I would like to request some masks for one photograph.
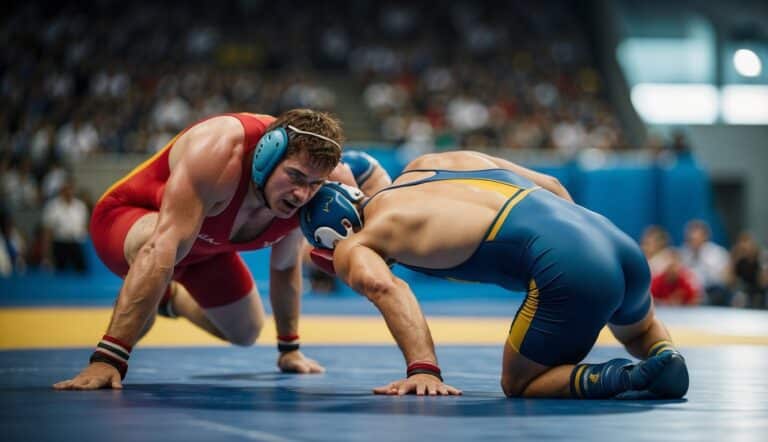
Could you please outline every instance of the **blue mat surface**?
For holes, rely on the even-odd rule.
[[[372,388],[403,376],[403,361],[395,347],[319,347],[307,348],[307,354],[320,360],[328,370],[324,375],[285,375],[275,371],[275,351],[266,347],[236,348],[141,349],[135,353],[124,391],[56,392],[49,385],[77,372],[87,358],[88,350],[0,351],[0,421],[5,441],[77,440],[86,442],[107,440],[180,441],[247,440],[269,441],[434,440],[620,440],[624,441],[711,440],[765,440],[768,429],[768,347],[719,347],[683,349],[691,369],[691,391],[684,401],[626,401],[528,400],[504,398],[498,385],[502,349],[495,347],[440,347],[439,356],[448,382],[464,390],[462,397],[383,397],[370,394]],[[621,349],[597,347],[587,360],[598,361],[625,355]]]

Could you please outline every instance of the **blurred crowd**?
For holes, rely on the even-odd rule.
[[[463,2],[452,2],[427,10],[420,3],[395,6],[383,10],[378,24],[385,31],[375,33],[353,52],[350,68],[363,84],[365,104],[380,124],[380,138],[424,150],[457,147],[475,149],[495,147],[557,150],[567,156],[587,147],[610,151],[628,148],[619,123],[605,95],[605,89],[594,60],[581,5],[577,2],[549,1],[544,2],[509,2],[486,8]]]
[[[759,308],[768,308],[768,251],[761,247],[750,232],[740,232],[730,251],[710,240],[710,230],[708,225],[700,220],[692,220],[686,226],[684,243],[677,249],[670,244],[668,232],[658,226],[650,226],[645,230],[641,243],[642,249],[648,260],[652,278],[651,291],[657,304],[676,305],[695,305],[699,304]]]
[[[0,48],[0,94],[5,105],[0,111],[0,155],[28,159],[38,180],[52,155],[65,162],[77,161],[94,152],[153,152],[191,121],[224,111],[241,110],[275,114],[287,108],[306,106],[334,111],[338,94],[315,79],[322,72],[349,78],[349,88],[362,91],[359,107],[368,110],[380,128],[374,139],[430,146],[479,148],[493,146],[557,149],[569,153],[587,146],[609,150],[627,147],[604,92],[577,5],[564,0],[540,2],[451,2],[436,9],[432,2],[420,1],[380,4],[376,2],[293,2],[227,1],[214,3],[197,1],[127,2],[100,0],[89,2],[33,2],[14,4],[0,27],[3,40],[10,43]]]
[[[324,73],[343,79],[359,102],[351,104],[369,115],[379,129],[371,137],[422,148],[503,146],[560,149],[568,152],[588,145],[612,150],[623,145],[621,132],[605,99],[577,7],[564,0],[549,0],[541,3],[460,1],[439,5],[424,0],[394,3],[322,1],[315,2],[203,1],[127,2],[96,0],[87,3],[64,0],[12,3],[0,21],[0,82],[0,201],[3,246],[7,251],[2,268],[30,266],[59,266],[59,260],[80,269],[79,258],[55,258],[53,237],[63,235],[50,211],[62,212],[62,198],[70,205],[88,208],[92,198],[77,191],[71,167],[97,152],[149,154],[157,150],[191,122],[224,111],[249,111],[276,114],[295,106],[335,111],[339,94],[318,80]],[[84,242],[86,233],[74,235]]]

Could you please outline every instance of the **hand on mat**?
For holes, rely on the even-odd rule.
[[[94,362],[81,371],[75,378],[59,382],[53,385],[53,388],[59,390],[92,390],[104,388],[122,389],[121,378],[120,374],[116,368],[111,365],[100,362]]]
[[[382,387],[374,388],[373,392],[376,394],[393,395],[403,395],[413,393],[417,395],[461,395],[462,391],[442,382],[437,377],[427,374],[416,374],[408,378],[399,380]]]
[[[306,357],[298,350],[286,352],[280,354],[277,364],[282,372],[306,374],[315,373],[323,373],[325,370],[318,362],[312,359]]]

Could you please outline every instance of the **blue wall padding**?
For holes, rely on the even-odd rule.
[[[682,241],[684,225],[691,219],[700,218],[710,223],[715,241],[726,245],[723,227],[713,208],[710,184],[707,174],[692,161],[681,161],[672,166],[658,166],[654,164],[614,163],[607,167],[595,169],[584,169],[574,162],[561,166],[536,167],[536,170],[556,177],[566,186],[576,202],[609,218],[624,231],[637,240],[648,225],[657,224],[667,229],[677,245]],[[113,302],[122,282],[100,263],[89,242],[86,249],[91,272],[85,277],[70,275],[54,275],[39,271],[0,280],[0,305],[23,305],[39,303],[66,305]],[[467,295],[505,296],[502,289],[485,285],[471,285],[448,282],[421,275],[398,267],[396,273],[411,284],[419,297],[459,297]],[[251,270],[263,295],[268,291],[269,250],[244,253],[244,258]],[[385,169],[395,178],[404,166],[393,149],[378,147],[366,150],[377,158]],[[351,290],[345,287],[338,294],[353,294]]]
[[[577,176],[578,186],[578,191],[574,198],[580,204],[607,217],[625,232],[637,240],[641,237],[643,230],[655,221],[655,182],[653,169],[645,167],[615,167],[608,169],[600,169],[583,171]]]
[[[684,239],[684,229],[687,222],[693,219],[702,219],[710,225],[714,241],[725,245],[727,241],[722,224],[712,206],[712,195],[709,178],[705,171],[690,163],[679,163],[671,166],[658,168],[658,224],[664,226],[669,232],[674,244],[681,244]]]

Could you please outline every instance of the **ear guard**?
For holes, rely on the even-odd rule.
[[[286,128],[279,127],[268,132],[262,136],[254,150],[252,165],[252,179],[262,190],[268,178],[274,170],[285,154],[288,146],[289,140]]]
[[[277,165],[283,158],[288,148],[289,140],[287,129],[296,133],[311,136],[323,140],[336,146],[341,152],[342,148],[338,142],[330,138],[314,132],[301,130],[289,124],[286,128],[278,127],[264,134],[255,147],[252,165],[252,179],[262,190],[267,180]]]

